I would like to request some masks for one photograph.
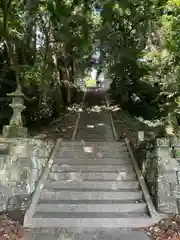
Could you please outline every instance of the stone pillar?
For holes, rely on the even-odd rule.
[[[138,131],[138,144],[144,141],[145,137],[144,135],[144,131]]]
[[[179,162],[180,158],[180,137],[176,137],[178,138],[173,138],[172,143],[172,158],[173,156],[172,160],[176,163],[173,164],[175,165],[174,168],[176,171],[177,182],[173,184],[171,184],[172,192],[175,197],[176,197],[178,206],[178,210],[180,211],[180,160]]]
[[[171,156],[171,153],[170,142],[169,138],[158,138],[157,140],[156,138],[157,158],[158,173],[157,186],[157,198],[158,196],[157,203],[157,207],[160,212],[167,213],[178,213],[178,209],[176,197],[174,196],[172,192],[172,188],[177,182],[176,167],[176,163]]]

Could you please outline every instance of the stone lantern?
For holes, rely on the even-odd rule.
[[[17,87],[17,88],[15,92],[6,95],[12,97],[12,102],[9,106],[13,109],[13,114],[10,121],[9,125],[3,127],[3,137],[26,137],[27,135],[27,128],[23,127],[22,117],[21,114],[24,109],[25,109],[24,102],[24,95],[21,90],[21,86]]]

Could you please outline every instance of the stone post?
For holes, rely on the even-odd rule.
[[[176,185],[177,181],[176,170],[175,171],[176,162],[172,160],[171,153],[170,142],[169,138],[157,138],[156,140],[157,156],[158,175],[157,184],[157,198],[158,196],[157,203],[157,207],[160,212],[167,213],[178,213],[178,209],[176,197],[172,195],[172,185]]]
[[[138,131],[138,144],[144,141],[145,137],[144,135],[144,131]]]
[[[8,96],[12,97],[12,102],[10,105],[10,106],[13,110],[13,114],[10,121],[9,125],[3,127],[3,137],[26,137],[27,135],[27,128],[23,127],[21,112],[25,109],[24,102],[24,95],[22,92],[20,87],[18,87],[15,92],[8,94]]]
[[[171,184],[172,190],[173,195],[176,197],[178,206],[178,210],[180,211],[180,160],[179,162],[180,158],[180,140],[179,133],[178,131],[178,136],[177,138],[173,138],[172,143],[172,160],[175,161],[175,168],[176,172],[177,182],[173,184]]]

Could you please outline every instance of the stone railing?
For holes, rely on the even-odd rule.
[[[48,160],[54,145],[53,141],[44,141],[39,139],[17,138],[2,138],[0,141],[0,204],[1,206],[0,211],[5,210],[11,206],[15,208],[18,207],[17,204],[22,204],[16,200],[22,198],[22,200],[26,197],[28,198],[34,191],[37,183],[39,179]]]
[[[170,140],[167,138],[156,138],[151,135],[139,138],[138,139],[137,144],[133,146],[134,152],[142,174],[146,182],[153,200],[155,204],[158,211],[164,213],[179,213],[179,207],[180,191],[180,185],[179,181],[178,176],[180,177],[180,164],[179,160],[180,154],[180,139],[176,139]]]
[[[144,178],[146,182],[152,197],[152,199],[156,204],[156,192],[157,186],[156,182],[157,176],[157,170],[156,151],[153,143],[152,140],[148,139],[150,140],[145,140],[134,146],[134,151],[139,167]]]

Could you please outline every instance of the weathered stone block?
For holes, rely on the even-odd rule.
[[[0,181],[3,186],[11,189],[12,191],[11,197],[18,195],[22,196],[26,195],[27,196],[31,194],[35,189],[36,184],[40,177],[49,157],[53,147],[54,147],[54,143],[51,141],[45,141],[37,139],[16,138],[4,139],[8,142],[9,146],[9,155],[0,155]]]
[[[3,135],[5,138],[8,137],[26,137],[27,135],[27,128],[14,125],[15,126],[11,125],[11,127],[9,124],[8,126],[4,126],[3,129]]]
[[[171,144],[175,147],[179,147],[180,149],[180,138],[178,138],[174,137],[171,142],[173,143]]]
[[[145,138],[144,134],[144,131],[138,131],[138,142],[140,142],[144,141],[144,136]]]
[[[4,156],[0,155],[0,170],[3,170],[4,169],[5,159],[6,161],[6,156],[2,155]]]
[[[173,196],[171,186],[169,182],[169,179],[165,178],[162,176],[160,176],[158,182],[158,193],[157,191],[158,197],[157,206],[159,211],[166,213],[177,213],[177,202],[175,196]]]
[[[167,138],[157,138],[156,141],[156,146],[159,147],[166,147],[164,148],[169,147],[170,143],[170,140]]]
[[[176,172],[178,168],[178,165],[176,159],[168,157],[170,158],[166,159],[161,158],[163,159],[159,160],[158,166],[159,164],[160,171],[164,173],[169,172]]]
[[[5,141],[1,142],[0,140],[0,155],[5,155],[9,154],[9,143],[7,142],[3,142]]]
[[[140,155],[141,153],[141,162],[142,160],[141,167],[142,173],[146,180],[149,190],[158,210],[165,213],[177,213],[178,209],[177,200],[179,195],[176,193],[180,191],[178,187],[179,185],[177,176],[179,175],[180,180],[180,165],[176,159],[172,157],[172,150],[170,147],[170,140],[167,138],[158,138],[153,141],[144,141],[139,145],[142,147],[137,149],[141,152],[137,154]],[[179,141],[175,138],[174,144],[179,151],[180,148]]]

